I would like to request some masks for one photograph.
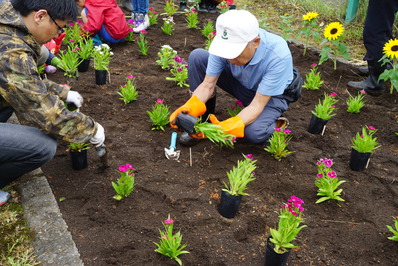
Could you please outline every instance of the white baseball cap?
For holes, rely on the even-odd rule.
[[[245,48],[248,43],[258,36],[259,32],[259,24],[255,16],[248,11],[244,10],[230,10],[220,15],[216,21],[216,34],[209,48],[209,53],[227,59],[232,59],[239,56]]]

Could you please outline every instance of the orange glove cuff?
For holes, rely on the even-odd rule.
[[[199,100],[197,96],[195,95],[190,98],[184,105],[180,107],[172,113],[169,120],[172,127],[176,128],[175,121],[177,117],[181,112],[189,114],[193,116],[198,117],[202,115],[206,112],[206,104]]]
[[[245,125],[243,121],[239,116],[235,116],[228,119],[220,122],[216,117],[215,115],[211,114],[209,117],[209,119],[212,123],[220,126],[224,131],[226,133],[234,135],[239,138],[240,138],[244,137],[244,131]]]

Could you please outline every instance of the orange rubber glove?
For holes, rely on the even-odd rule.
[[[193,116],[198,117],[202,115],[206,112],[206,104],[201,101],[194,94],[187,102],[172,113],[169,119],[170,120],[170,124],[173,128],[178,129],[177,124],[176,126],[175,121],[177,117],[180,113],[185,113]]]
[[[245,125],[243,121],[240,117],[236,116],[230,118],[226,120],[220,122],[213,113],[209,117],[209,119],[212,123],[220,126],[223,130],[226,133],[234,135],[239,138],[245,137],[244,136],[244,131]]]

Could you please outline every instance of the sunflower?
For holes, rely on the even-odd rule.
[[[383,48],[384,54],[391,59],[398,59],[398,39],[391,39],[385,44]]]
[[[334,40],[335,40],[343,34],[344,30],[344,28],[342,24],[338,22],[333,22],[329,24],[328,24],[325,29],[324,31],[324,35],[329,41]]]
[[[315,12],[308,12],[308,13],[302,16],[304,21],[310,21],[319,16],[319,14]]]

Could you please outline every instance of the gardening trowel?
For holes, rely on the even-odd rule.
[[[109,167],[107,155],[107,150],[105,144],[104,144],[100,145],[101,146],[95,148],[99,157],[100,157],[100,159],[104,167],[107,168]]]
[[[164,148],[165,152],[165,155],[167,159],[178,160],[180,155],[180,151],[177,151],[176,148],[177,132],[173,132],[171,136],[171,143],[169,148]]]

